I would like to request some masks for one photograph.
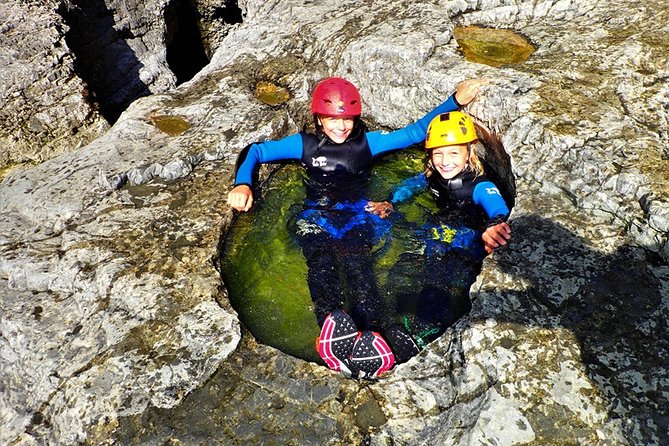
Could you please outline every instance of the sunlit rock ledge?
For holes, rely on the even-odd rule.
[[[667,438],[669,254],[666,241],[669,230],[666,181],[667,114],[667,9],[659,2],[451,2],[435,4],[388,2],[250,2],[241,4],[245,20],[231,28],[205,68],[183,86],[136,100],[109,131],[85,146],[34,166],[7,173],[0,184],[0,444],[9,444],[437,444],[612,444],[659,445]],[[298,131],[307,120],[309,87],[326,75],[344,75],[361,88],[365,116],[375,127],[396,128],[412,121],[446,98],[461,79],[484,76],[492,82],[467,110],[501,138],[516,177],[516,205],[512,213],[513,245],[489,257],[472,291],[472,313],[416,357],[375,384],[355,382],[257,343],[240,326],[215,266],[221,240],[234,214],[225,204],[237,151],[250,142]],[[454,27],[472,24],[513,29],[527,37],[537,49],[524,64],[496,68],[465,61],[452,37]],[[284,105],[270,106],[254,97],[259,80],[285,87],[292,97]],[[159,116],[179,117],[169,132],[157,125]]]

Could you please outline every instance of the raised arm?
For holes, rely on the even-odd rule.
[[[461,82],[456,88],[456,92],[452,94],[449,98],[417,121],[401,129],[391,132],[369,132],[367,136],[373,156],[400,149],[406,148],[412,145],[420,143],[424,141],[427,128],[432,119],[439,114],[457,110],[463,106],[467,105],[474,99],[483,85],[487,84],[487,80],[481,79],[472,79]]]

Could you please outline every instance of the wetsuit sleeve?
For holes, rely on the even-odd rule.
[[[394,204],[403,202],[409,199],[419,191],[423,190],[427,185],[427,176],[422,172],[421,174],[405,179],[394,192],[390,201]]]
[[[424,141],[426,135],[427,127],[433,118],[442,113],[458,110],[460,105],[455,98],[455,94],[452,94],[448,99],[419,120],[401,129],[391,132],[378,131],[366,133],[372,156],[376,156],[391,151],[405,148]]]
[[[483,208],[489,219],[494,219],[497,217],[503,217],[504,219],[508,216],[510,212],[507,205],[495,184],[489,181],[483,181],[475,186],[472,196],[473,202]]]
[[[248,149],[241,152],[237,161],[234,186],[244,184],[252,186],[255,171],[261,163],[266,163],[289,160],[300,160],[302,155],[303,145],[301,135],[298,133],[276,141],[267,141],[250,145]]]

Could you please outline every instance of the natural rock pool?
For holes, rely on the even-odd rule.
[[[302,169],[296,166],[284,166],[276,171],[264,185],[261,199],[256,201],[253,211],[238,215],[227,236],[221,261],[221,270],[233,307],[238,311],[241,320],[260,342],[270,345],[299,358],[321,362],[313,345],[320,332],[307,283],[307,264],[300,248],[293,236],[295,216],[301,211],[305,195],[302,183]],[[399,204],[389,218],[383,221],[380,239],[372,249],[373,270],[368,272],[370,282],[375,285],[384,303],[384,319],[407,329],[422,348],[443,332],[433,324],[418,321],[415,315],[421,307],[432,306],[427,312],[437,312],[450,326],[470,310],[469,289],[479,272],[485,255],[477,228],[483,226],[478,214],[473,216],[461,211],[449,211],[448,225],[436,226],[430,223],[436,217],[437,209],[430,193],[424,190],[406,202]],[[375,165],[370,180],[368,198],[374,201],[386,201],[402,181],[419,173],[424,169],[425,157],[421,148],[414,149],[387,157]],[[338,280],[347,288],[345,272],[337,271],[328,280]],[[442,308],[442,296],[449,296],[448,308]],[[345,306],[357,297],[349,295]]]
[[[523,36],[509,29],[499,29],[475,26],[466,26],[454,28],[454,36],[466,59],[470,61],[484,64],[496,67],[525,62],[535,50],[534,46]]]
[[[669,434],[669,293],[668,82],[669,8],[663,2],[349,2],[243,2],[242,6],[197,1],[203,41],[211,61],[196,77],[178,86],[170,54],[174,26],[165,1],[0,2],[2,52],[10,63],[1,64],[3,101],[2,161],[12,166],[0,183],[0,444],[322,445],[549,444],[663,445]],[[501,135],[514,165],[519,200],[512,213],[513,240],[510,248],[487,257],[470,291],[472,310],[416,357],[376,383],[348,380],[321,366],[259,343],[241,327],[214,264],[234,214],[225,201],[238,151],[250,142],[299,131],[308,110],[308,88],[321,77],[342,74],[361,87],[365,113],[383,128],[399,128],[438,104],[463,78],[486,77],[492,82],[468,111]],[[83,12],[105,10],[93,35],[112,38],[97,45],[114,64],[104,86],[115,86],[114,104],[127,104],[127,92],[153,93],[132,103],[111,128],[96,107],[104,95],[86,82],[78,63],[100,61],[69,45],[67,32],[76,24],[58,13],[67,6]],[[520,30],[537,49],[524,63],[504,62],[498,67],[468,60],[454,28],[472,26]],[[291,98],[282,103],[281,91],[258,83],[264,80],[286,89]],[[498,53],[483,41],[484,54]]]

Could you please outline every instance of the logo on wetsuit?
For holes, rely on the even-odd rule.
[[[312,156],[312,166],[317,167],[322,167],[327,165],[327,158],[324,156],[320,156],[316,158],[313,158]]]
[[[501,194],[497,188],[498,187],[491,187],[485,189],[487,194],[490,195],[500,195],[501,197]]]

